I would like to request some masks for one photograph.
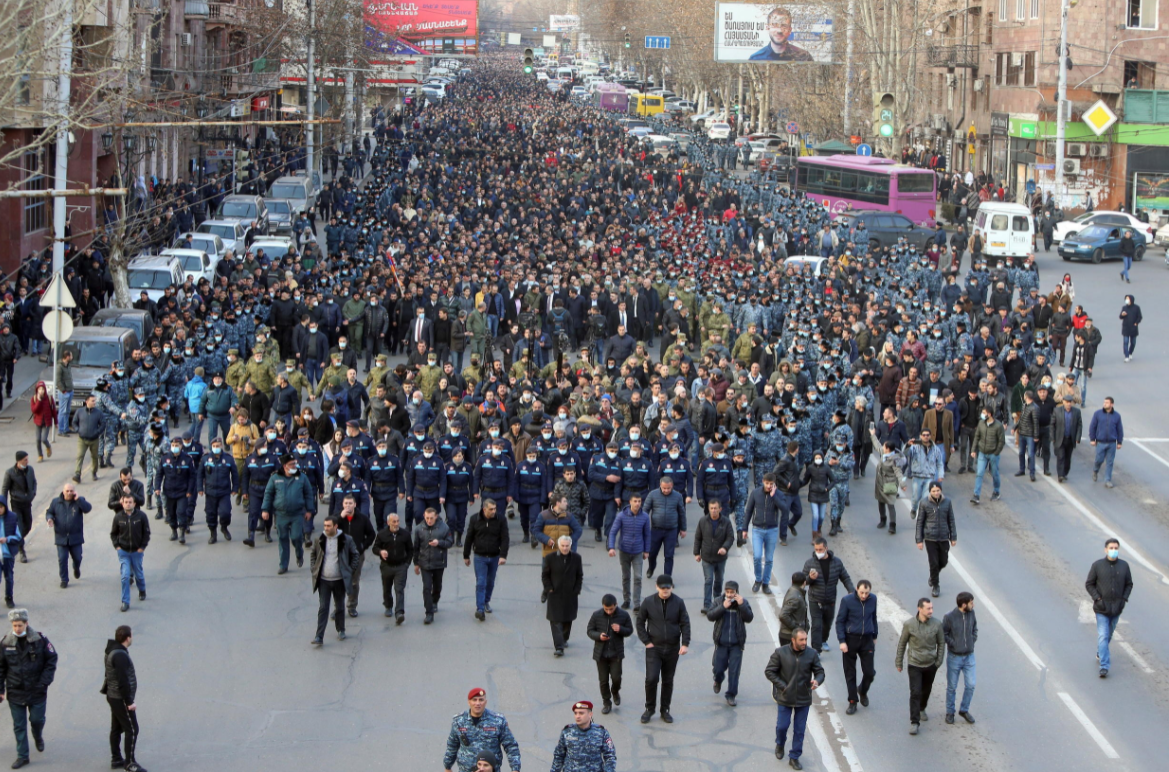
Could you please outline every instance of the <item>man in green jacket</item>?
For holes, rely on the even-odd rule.
[[[364,338],[365,318],[367,310],[367,303],[361,296],[360,289],[354,289],[352,298],[345,302],[342,308],[343,324],[343,332],[347,337],[351,347],[358,353],[364,350]]]
[[[1005,429],[1001,421],[995,419],[993,412],[983,406],[981,420],[975,432],[970,454],[977,459],[975,484],[971,502],[976,505],[980,504],[980,495],[985,472],[990,466],[994,486],[992,501],[998,500],[1000,496],[1001,482],[999,470],[1000,455],[1005,447]]]
[[[481,360],[484,356],[486,342],[489,330],[486,318],[486,304],[481,302],[468,316],[466,322],[466,332],[467,344],[472,355],[477,355]]]
[[[300,472],[296,458],[287,453],[280,458],[281,470],[269,478],[264,494],[261,515],[264,521],[269,522],[274,513],[279,543],[279,574],[287,573],[290,554],[290,539],[295,548],[298,568],[303,566],[303,524],[311,518],[313,491],[308,477]]]
[[[895,668],[901,673],[908,658],[910,690],[910,735],[918,735],[920,722],[929,720],[925,710],[928,703],[934,679],[943,661],[946,647],[942,623],[933,618],[933,608],[931,599],[923,598],[917,602],[917,614],[904,623],[896,651]]]

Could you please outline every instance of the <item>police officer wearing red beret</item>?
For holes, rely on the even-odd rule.
[[[550,772],[617,772],[617,763],[615,749],[611,736],[603,726],[592,722],[593,706],[591,702],[582,700],[573,704],[574,723],[565,726],[561,733],[554,755]]]

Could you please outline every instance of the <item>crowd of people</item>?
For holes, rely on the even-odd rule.
[[[420,103],[375,121],[368,176],[347,163],[323,212],[325,245],[271,260],[259,250],[226,255],[210,281],[169,287],[160,301],[136,301],[155,318],[154,330],[128,360],[115,362],[79,408],[33,403],[36,423],[78,436],[75,474],[46,512],[58,547],[61,587],[81,576],[83,516],[92,506],[77,491],[87,455],[92,480],[108,479],[113,542],[122,566],[122,611],[129,610],[132,585],[146,598],[143,558],[156,520],[183,549],[196,519],[205,518],[209,544],[232,541],[233,514],[246,515],[246,548],[278,540],[277,573],[302,568],[306,549],[320,605],[313,645],[322,646],[330,615],[342,641],[347,617],[358,617],[363,563],[378,560],[384,616],[405,623],[409,574],[421,577],[424,624],[434,624],[451,549],[476,575],[474,618],[486,622],[499,569],[519,543],[542,551],[541,584],[554,655],[563,656],[577,615],[585,568],[577,552],[591,540],[618,561],[622,593],[604,596],[587,624],[605,715],[620,704],[624,639],[636,633],[647,657],[643,721],[670,721],[675,670],[690,646],[691,618],[675,586],[675,556],[688,533],[704,579],[700,612],[714,626],[713,688],[734,708],[752,605],[724,570],[734,549],[748,549],[754,561],[750,596],[770,604],[776,551],[802,530],[811,549],[777,601],[781,640],[765,671],[779,709],[775,754],[799,770],[805,723],[833,632],[844,658],[850,715],[868,704],[877,634],[877,595],[868,579],[854,580],[829,544],[855,522],[896,532],[897,500],[908,497],[916,545],[928,556],[930,596],[936,599],[960,518],[946,492],[948,473],[975,474],[974,505],[988,469],[1000,498],[999,458],[1014,435],[1021,475],[1049,474],[1054,452],[1059,483],[1068,478],[1101,337],[1067,277],[1043,287],[1033,259],[998,265],[952,241],[940,261],[904,242],[874,250],[866,233],[835,223],[823,206],[786,189],[722,175],[699,139],[688,159],[654,154],[606,115],[548,92],[500,60],[487,59],[440,104]],[[909,669],[911,734],[919,731],[936,671],[948,660],[946,721],[972,721],[976,599],[958,591],[954,608],[939,622],[927,596],[902,628],[895,665]],[[482,772],[498,768],[502,745],[512,769],[519,769],[519,748],[477,688],[452,728],[443,767]],[[614,745],[582,700],[557,750],[554,770],[615,770]],[[28,534],[36,488],[26,452],[4,481],[4,532]],[[1108,487],[1124,427],[1109,397],[1089,421],[1089,436]],[[1094,599],[1114,623],[1130,590],[1095,569]],[[13,608],[13,561],[25,553],[19,537],[3,545],[6,598]],[[862,510],[872,467],[874,513],[848,518],[853,486]],[[59,391],[73,392],[69,353],[56,357]],[[789,254],[826,256],[821,269],[784,263]],[[105,259],[99,239],[82,256],[100,272]],[[642,595],[642,570],[654,589]]]

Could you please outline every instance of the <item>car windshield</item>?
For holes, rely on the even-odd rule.
[[[255,216],[256,208],[254,204],[243,202],[223,202],[220,213],[220,217],[227,217],[250,218]]]
[[[204,224],[199,227],[199,232],[212,234],[224,239],[229,239],[234,240],[236,237],[235,226],[231,225],[214,225]]]
[[[203,265],[201,256],[183,256],[182,261],[183,270],[187,272],[197,273],[203,271]]]
[[[280,260],[288,251],[288,247],[282,244],[268,244],[258,243],[253,245],[253,250],[263,249],[265,256],[272,260]]]
[[[128,273],[128,284],[131,289],[153,289],[160,290],[164,289],[172,283],[172,278],[169,271],[152,269],[130,269]]]
[[[267,206],[270,213],[279,214],[291,214],[291,205],[286,201],[268,201]]]
[[[1096,214],[1092,212],[1085,212],[1074,218],[1073,222],[1081,223],[1086,221],[1093,217]]]
[[[71,340],[62,344],[63,352],[72,353],[74,365],[81,367],[90,367],[109,368],[112,363],[123,358],[120,343],[116,341],[79,341]]]
[[[269,195],[275,198],[302,199],[305,195],[303,186],[292,183],[276,183],[269,189]],[[269,209],[273,208],[271,201],[268,205]]]
[[[1091,226],[1077,233],[1074,238],[1080,241],[1094,241],[1106,239],[1111,230],[1107,227],[1099,226]]]

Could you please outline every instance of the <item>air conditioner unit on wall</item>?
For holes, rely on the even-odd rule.
[[[1080,165],[1081,163],[1079,159],[1068,158],[1063,161],[1063,171],[1065,175],[1078,175],[1080,172]]]
[[[186,32],[181,33],[181,46],[186,47],[190,47],[193,41],[193,37],[192,33]]]
[[[1082,157],[1087,155],[1087,149],[1085,143],[1067,143],[1065,149],[1065,155],[1068,157]]]
[[[1095,158],[1107,157],[1109,154],[1109,145],[1102,143],[1094,143],[1089,145],[1089,156]]]

